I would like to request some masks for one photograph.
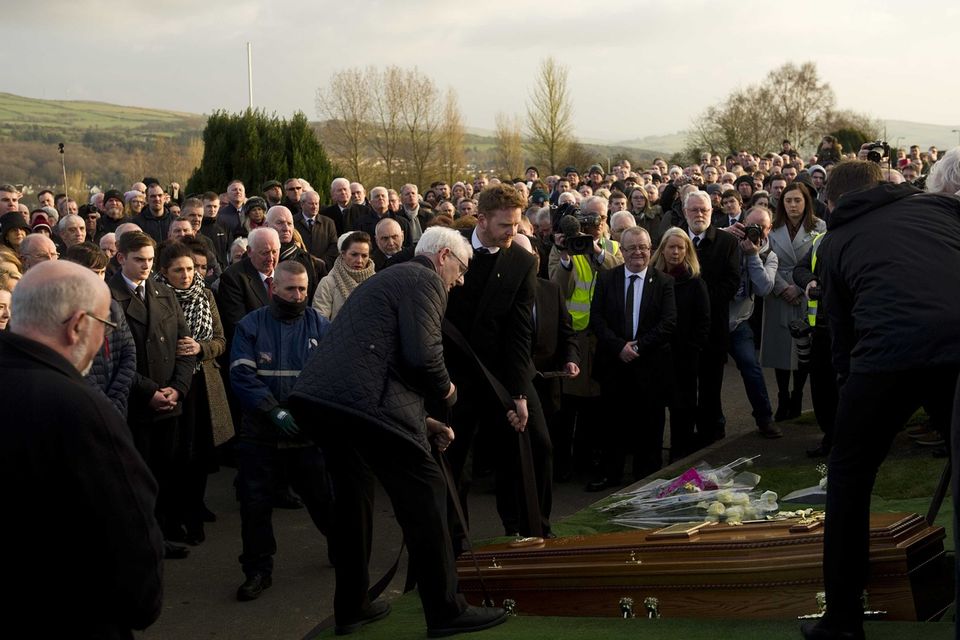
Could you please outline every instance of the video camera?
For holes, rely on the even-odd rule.
[[[569,203],[551,206],[551,215],[554,233],[563,235],[563,244],[559,248],[573,255],[586,255],[593,252],[594,236],[581,232],[583,228],[599,227],[601,223],[599,214],[583,214],[577,205]]]
[[[890,157],[890,148],[887,142],[882,140],[878,140],[871,143],[867,148],[867,160],[879,164],[884,157]]]

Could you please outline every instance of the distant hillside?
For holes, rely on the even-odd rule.
[[[952,125],[939,125],[897,120],[882,121],[886,129],[886,139],[892,146],[898,144],[898,137],[900,146],[908,146],[912,144],[918,144],[924,151],[930,146],[936,146],[941,150],[949,149],[960,144],[957,131],[960,130],[960,123]]]
[[[186,130],[201,132],[207,117],[201,115],[138,107],[122,106],[98,102],[45,100],[18,96],[7,93],[0,93],[0,135],[12,135],[18,138],[17,131],[40,129],[62,131],[66,133],[89,130],[121,130],[131,133],[171,133]]]

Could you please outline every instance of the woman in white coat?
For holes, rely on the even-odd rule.
[[[813,197],[810,188],[801,182],[795,181],[787,186],[781,194],[773,220],[773,228],[768,237],[770,247],[780,261],[773,291],[764,301],[763,322],[760,360],[761,366],[774,368],[778,387],[778,406],[774,419],[780,421],[800,415],[804,385],[807,377],[807,366],[798,366],[795,343],[789,331],[790,321],[804,319],[808,302],[803,291],[794,284],[792,274],[794,267],[809,249],[814,237],[826,231],[825,222],[815,216],[812,204]],[[794,379],[793,390],[789,389],[792,370]]]

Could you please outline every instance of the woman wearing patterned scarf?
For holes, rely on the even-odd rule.
[[[332,321],[354,289],[374,274],[374,265],[370,257],[371,238],[366,232],[351,232],[341,239],[340,255],[336,260],[329,274],[321,280],[313,299],[313,305],[323,316]]]
[[[177,345],[178,355],[196,355],[198,363],[191,389],[184,400],[177,441],[175,506],[180,515],[179,522],[169,523],[167,536],[191,544],[198,544],[205,539],[203,523],[215,519],[203,503],[208,474],[217,471],[215,447],[231,438],[234,432],[226,397],[216,358],[224,352],[226,344],[222,326],[212,292],[205,287],[203,275],[195,271],[194,253],[204,254],[203,246],[194,249],[188,242],[177,242],[165,246],[159,254],[157,280],[172,289],[180,305],[192,336],[180,340]]]

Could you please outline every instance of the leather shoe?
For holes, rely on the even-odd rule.
[[[164,559],[185,559],[189,554],[189,549],[183,546],[164,541]]]
[[[344,624],[335,624],[335,635],[348,635],[360,629],[361,627],[384,618],[391,612],[391,606],[387,601],[378,599],[370,603],[360,614],[360,618],[352,622]]]
[[[865,635],[863,629],[842,631],[831,628],[824,624],[822,620],[818,621],[811,620],[801,623],[801,634],[807,640],[865,640]]]
[[[462,613],[449,621],[438,626],[428,627],[427,636],[431,638],[445,637],[457,634],[484,630],[501,624],[507,620],[507,612],[501,608],[468,606]]]
[[[247,577],[244,583],[238,588],[236,596],[238,601],[251,601],[257,599],[264,591],[272,586],[272,576],[260,573],[256,573]]]
[[[608,478],[603,478],[599,480],[593,481],[587,484],[584,490],[587,492],[599,492],[611,488],[619,486],[619,483],[613,481]]]
[[[774,423],[759,426],[759,431],[762,436],[769,439],[774,439],[781,438],[783,435],[781,428]]]

